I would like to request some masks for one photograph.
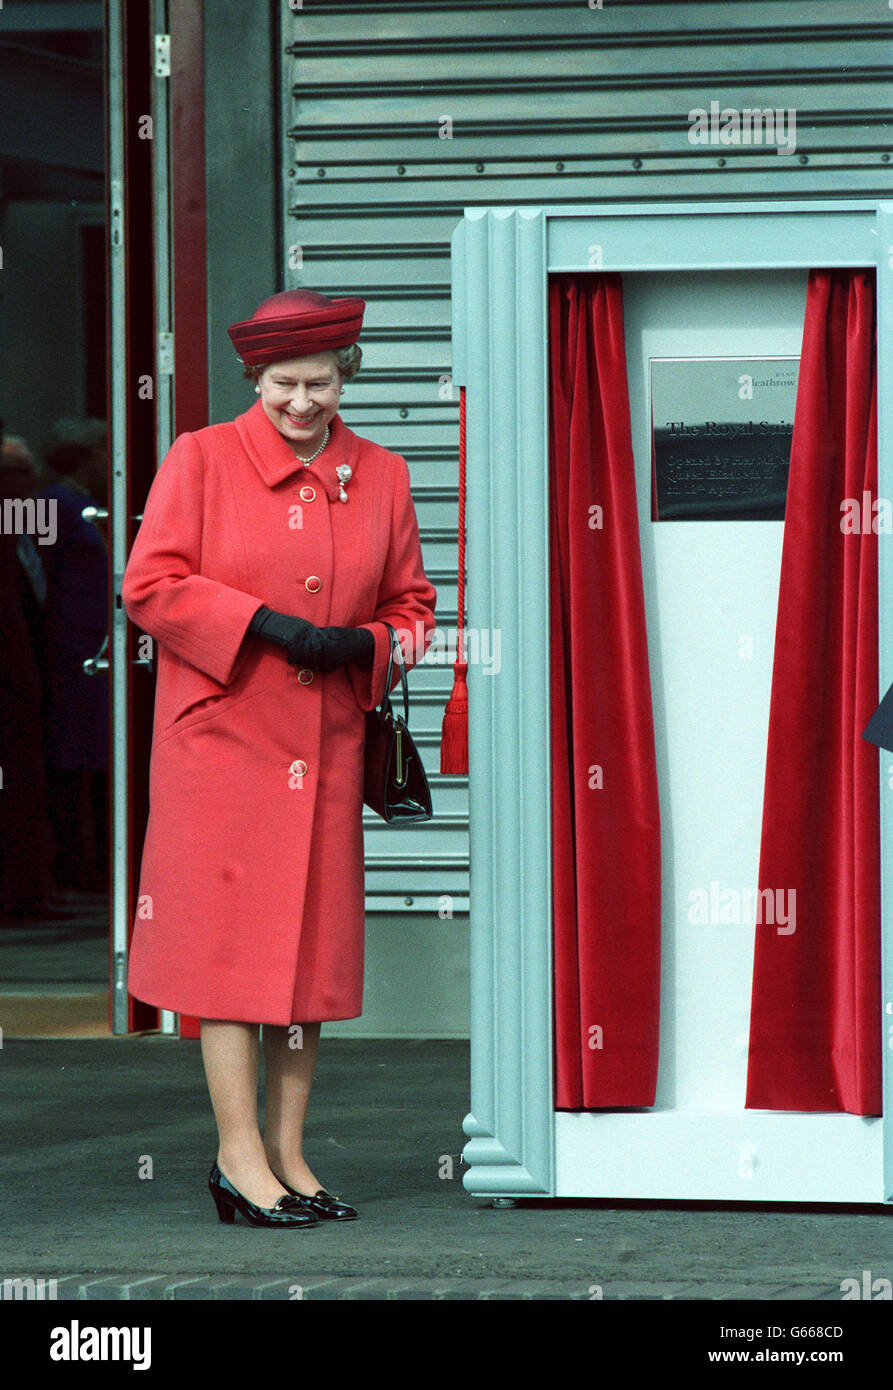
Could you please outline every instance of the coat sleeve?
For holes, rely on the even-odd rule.
[[[372,619],[361,626],[371,631],[375,640],[374,662],[371,668],[364,669],[351,663],[345,667],[359,703],[364,710],[371,710],[384,699],[390,637],[385,620],[396,629],[404,655],[404,663],[407,671],[423,657],[435,624],[436,591],[425,576],[417,517],[411,494],[409,469],[404,459],[399,456],[395,481],[389,546]],[[391,683],[391,690],[400,680],[399,668],[395,665]]]
[[[200,574],[203,515],[203,459],[200,444],[187,432],[177,437],[153,480],[122,583],[122,601],[132,621],[175,654],[223,685],[228,684],[237,672],[243,640],[249,624],[263,600]]]

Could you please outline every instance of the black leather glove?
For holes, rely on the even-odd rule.
[[[253,616],[248,630],[284,648],[288,655],[288,663],[315,669],[324,669],[320,664],[323,652],[323,645],[320,629],[308,621],[298,617],[283,614],[263,606]]]
[[[373,667],[375,652],[375,641],[373,633],[366,628],[327,627],[318,630],[321,644],[320,670],[327,672],[349,664],[354,664],[367,669]]]

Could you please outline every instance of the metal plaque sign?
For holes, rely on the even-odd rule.
[[[652,520],[783,520],[799,366],[799,357],[733,358],[650,358],[650,393],[653,463]]]

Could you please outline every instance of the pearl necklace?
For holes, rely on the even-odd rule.
[[[309,466],[323,451],[329,442],[329,428],[327,424],[322,443],[312,455],[306,458],[296,454],[296,456],[305,466]]]
[[[346,503],[348,499],[344,484],[352,477],[352,468],[348,465],[344,464],[338,466],[335,471],[339,482],[339,500]],[[322,453],[329,441],[329,428],[327,424],[323,440],[320,446],[308,459],[296,454],[297,459],[307,467]]]

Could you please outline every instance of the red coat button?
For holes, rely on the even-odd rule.
[[[296,776],[302,776],[308,772],[308,766],[304,760],[294,760],[289,769],[290,773]]]
[[[310,683],[314,678],[314,672],[308,668],[302,668],[298,673],[299,682],[306,685]]]
[[[299,494],[302,500],[307,501],[311,501],[315,499],[316,491],[312,486],[306,485],[301,488]]]
[[[321,581],[319,577],[311,574],[305,581],[305,588],[310,592],[318,592],[321,588]]]

